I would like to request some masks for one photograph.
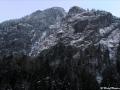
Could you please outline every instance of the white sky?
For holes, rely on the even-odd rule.
[[[0,0],[0,22],[11,19],[14,19],[22,17],[31,13],[37,10],[44,10],[44,9],[56,6],[62,7],[66,10],[67,10],[71,7],[73,6],[77,6],[81,7],[85,9],[87,8],[92,9],[92,8],[96,9],[105,10],[110,12],[114,14],[113,15],[120,17],[120,0]]]

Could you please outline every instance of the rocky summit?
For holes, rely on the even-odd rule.
[[[98,10],[86,10],[77,6],[75,6],[70,8],[70,9],[67,13],[63,8],[57,7],[50,8],[43,11],[39,10],[31,14],[16,20],[9,20],[1,23],[0,26],[0,90],[99,90],[105,87],[120,88],[120,18],[114,16],[109,12]]]

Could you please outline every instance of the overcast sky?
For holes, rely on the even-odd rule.
[[[56,6],[62,7],[66,10],[68,11],[69,8],[73,6],[77,6],[87,9],[87,8],[92,9],[92,8],[96,9],[105,10],[110,12],[114,14],[113,15],[120,17],[120,0],[0,0],[0,22],[11,19],[19,18],[29,14],[39,9],[40,10],[44,10],[44,9]]]

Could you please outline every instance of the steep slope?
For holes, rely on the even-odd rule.
[[[71,46],[81,51],[72,50],[71,53],[75,51],[77,53],[74,55],[72,54],[65,58],[69,58],[69,60],[73,60],[66,63],[69,63],[74,64],[74,62],[79,63],[75,60],[71,58],[75,57],[79,61],[84,63],[80,64],[81,67],[87,69],[90,74],[92,74],[98,83],[99,85],[104,86],[114,86],[118,87],[119,85],[119,79],[120,77],[116,67],[118,63],[117,64],[117,60],[118,58],[116,56],[118,52],[117,48],[119,47],[120,37],[120,19],[114,16],[113,17],[111,13],[105,11],[93,10],[87,11],[78,7],[72,7],[66,16],[67,17],[64,17],[59,27],[55,28],[55,26],[52,28],[51,29],[55,30],[54,33],[50,34],[49,36],[45,38],[43,42],[38,43],[38,47],[36,47],[36,51],[34,48],[35,51],[33,51],[33,55],[37,55],[38,53],[43,51],[44,49],[48,49],[54,46],[58,45],[58,43],[62,43],[65,46]],[[50,52],[49,50],[49,54],[45,56],[47,56],[48,60],[50,59],[50,63],[53,59],[54,60],[53,65],[55,65],[55,67],[59,67],[59,66],[60,61],[63,65],[64,64],[62,60],[65,60],[63,59],[57,59],[62,56],[61,55],[60,53],[57,53],[57,51],[52,51],[55,52],[54,55],[51,50]],[[61,51],[62,54],[65,55],[70,52],[65,51]],[[58,58],[56,59],[52,58],[52,56],[49,57],[49,55],[53,55],[54,57],[58,56]],[[69,66],[69,68],[72,68],[72,71],[76,66]],[[62,49],[59,46],[58,51]],[[109,70],[111,69],[115,70],[112,72]],[[110,75],[109,75],[106,73],[110,73]],[[110,80],[113,79],[114,81]],[[44,56],[45,52],[43,55]],[[72,73],[74,72],[73,70]],[[116,75],[116,79],[115,77]]]
[[[27,90],[98,90],[103,87],[114,87],[119,88],[120,84],[120,44],[119,46],[120,38],[120,19],[114,16],[110,13],[105,11],[95,10],[85,10],[76,6],[75,6],[70,9],[68,13],[66,14],[63,9],[59,8],[54,8],[48,9],[44,11],[38,11],[34,13],[29,16],[24,17],[20,20],[5,22],[0,25],[1,31],[1,46],[2,53],[6,54],[7,50],[13,52],[21,50],[25,50],[25,51],[28,56],[23,55],[19,54],[14,54],[6,56],[0,58],[0,82],[0,87],[9,89],[18,90],[22,90],[20,89]],[[17,37],[19,43],[17,45],[15,40],[15,45],[11,46],[13,44],[9,43],[14,40]],[[12,32],[17,32],[15,34]],[[21,39],[22,43],[20,41]]]
[[[120,82],[119,55],[118,53],[117,60],[117,68],[116,66],[111,64],[110,61],[109,56],[109,52],[108,50],[104,51],[101,50],[101,47],[97,47],[93,45],[90,46],[83,50],[77,48],[73,46],[69,45],[66,46],[64,43],[59,42],[59,43],[54,46],[53,46],[48,49],[44,50],[36,57],[30,57],[23,55],[11,55],[0,59],[0,89],[22,90],[101,90],[100,87],[112,87],[119,88]],[[118,47],[118,51],[119,53],[119,49]]]
[[[101,45],[102,48],[107,49],[110,51],[110,58],[113,59],[115,55],[117,47],[118,47],[120,39],[120,20],[116,17],[112,16],[112,14],[108,12],[96,10],[93,10],[87,11],[83,9],[76,7],[72,7],[66,16],[62,21],[60,25],[56,28],[54,27],[57,25],[53,25],[55,26],[50,28],[56,31],[53,33],[47,36],[44,41],[39,43],[37,48],[36,51],[34,49],[33,54],[35,55],[39,52],[40,52],[44,49],[48,48],[55,45],[56,43],[60,41],[64,43],[66,45],[70,45],[74,46],[78,48],[84,49],[88,47],[88,46],[93,44],[93,45],[97,46]],[[73,10],[73,14],[72,12]]]
[[[38,10],[30,15],[26,16],[20,19],[14,20],[12,20],[6,21],[0,24],[0,55],[5,54],[13,53],[18,52],[20,52],[28,55],[29,54],[33,51],[30,50],[34,47],[31,46],[38,43],[35,41],[41,41],[45,37],[51,33],[53,31],[50,31],[49,27],[52,25],[56,24],[56,22],[60,22],[63,17],[64,17],[66,13],[65,13],[64,9],[63,9],[59,7],[55,7],[47,9],[43,11]]]

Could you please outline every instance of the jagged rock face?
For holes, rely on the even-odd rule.
[[[27,54],[28,55],[36,55],[43,50],[55,45],[59,40],[63,42],[68,45],[74,45],[72,46],[82,47],[82,46],[86,47],[91,44],[93,43],[96,44],[105,44],[104,46],[110,47],[106,45],[108,44],[106,43],[111,43],[111,39],[113,38],[113,34],[117,33],[116,37],[113,39],[117,38],[117,41],[114,40],[113,43],[114,44],[119,42],[119,19],[113,17],[111,13],[103,11],[94,11],[96,10],[87,11],[78,7],[75,6],[70,9],[67,15],[66,15],[65,11],[61,8],[56,7],[48,9],[43,11],[39,11],[39,10],[35,12],[30,15],[26,16],[21,19],[4,22],[0,25],[1,33],[1,55],[3,51],[5,53],[6,53],[18,52],[23,52]],[[108,50],[111,50],[111,46],[110,49]]]
[[[87,29],[87,30],[92,29],[97,30],[97,29],[109,26],[112,22],[112,16],[110,13],[106,13],[102,15],[97,15],[90,17],[85,18],[87,17],[83,18],[82,17],[79,21],[78,19],[78,23],[77,21],[74,26],[75,32],[79,32],[83,31]]]
[[[75,33],[84,31],[86,27],[88,24],[88,20],[82,20],[84,21],[80,21],[74,25]]]
[[[111,60],[114,55],[116,51],[116,49],[118,45],[120,40],[119,39],[120,35],[119,30],[120,32],[119,27],[120,23],[118,21],[120,20],[114,17],[113,17],[111,13],[103,11],[95,11],[93,10],[89,11],[84,11],[71,16],[67,15],[66,16],[62,21],[59,27],[55,29],[57,30],[56,31],[45,39],[44,42],[40,43],[39,46],[41,47],[37,48],[37,52],[39,52],[43,50],[44,47],[45,49],[55,45],[56,43],[60,41],[64,43],[66,45],[70,45],[75,46],[75,47],[84,49],[85,48],[92,44],[98,46],[99,44],[103,46],[103,48],[108,48],[111,53],[110,54]],[[117,34],[115,37],[115,33]],[[43,44],[48,43],[45,45]],[[112,51],[114,52],[111,52]]]
[[[116,69],[116,59],[117,47],[119,46],[120,38],[120,29],[119,25],[120,25],[119,21],[120,20],[115,17],[113,17],[111,13],[103,11],[85,11],[83,12],[77,13],[73,15],[69,16],[70,15],[66,15],[65,19],[64,17],[59,27],[55,32],[46,38],[45,38],[44,42],[40,43],[39,46],[41,47],[37,48],[37,52],[40,52],[44,49],[50,48],[51,46],[55,46],[58,42],[62,42],[65,46],[69,46],[70,45],[73,47],[77,48],[78,50],[82,50],[83,56],[81,61],[85,62],[86,63],[82,63],[88,71],[90,71],[91,74],[96,77],[96,81],[102,86],[107,86],[110,78],[111,86],[115,86],[114,85],[113,83],[117,82],[117,86],[119,86],[118,82],[114,77],[110,76],[104,72],[112,73],[114,75],[118,75],[117,79],[119,80],[119,78],[118,71],[113,72],[109,71],[109,68]],[[55,63],[60,63],[59,60],[59,59],[54,59],[57,60]],[[99,47],[99,51],[98,49],[94,49],[94,47],[96,48]],[[111,79],[115,80],[115,82],[112,82]],[[78,53],[78,56],[81,56],[81,54],[79,55]],[[108,79],[105,78],[108,76]],[[57,54],[60,56],[62,55]],[[55,54],[54,54],[52,55],[57,55]],[[90,46],[95,46],[93,47]],[[76,54],[75,57],[77,56]],[[87,56],[88,54],[88,58]]]
[[[99,16],[99,14],[96,18],[92,19],[91,19],[90,23],[94,25],[98,25],[99,27],[100,28],[108,26],[112,23],[112,14],[108,13],[106,13],[104,14]]]
[[[0,24],[0,55],[12,53],[16,53],[18,52],[23,53],[28,55],[33,50],[31,50],[35,43],[36,45],[37,41],[40,41],[42,40],[48,35],[53,31],[50,31],[50,26],[56,24],[56,22],[60,22],[63,17],[64,17],[66,13],[65,13],[64,9],[58,7],[54,7],[54,8],[47,9],[43,11],[39,11],[39,10],[35,12],[30,15],[29,15],[17,20],[12,20],[4,22]]]

